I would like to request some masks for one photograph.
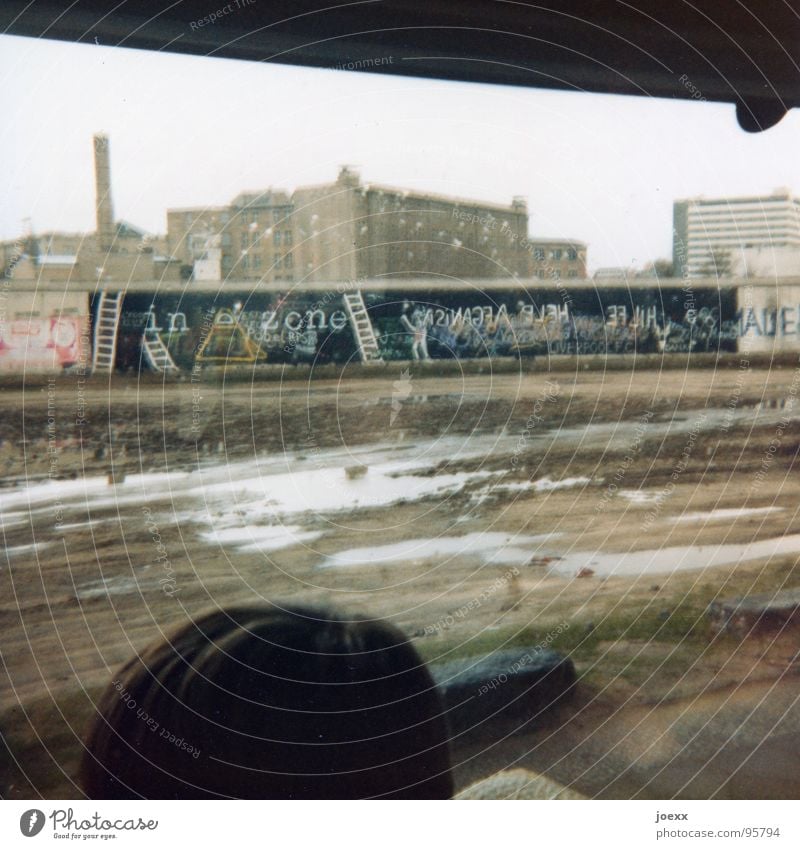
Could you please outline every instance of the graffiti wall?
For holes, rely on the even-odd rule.
[[[90,340],[84,331],[86,324],[85,319],[78,316],[59,316],[47,318],[31,318],[0,321],[0,371],[27,372],[56,370],[77,364],[86,358],[80,355],[82,350],[89,352]]]
[[[560,354],[617,354],[735,350],[744,322],[734,289],[690,292],[683,289],[601,289],[483,292],[479,290],[404,292],[398,285],[398,292],[362,292],[383,359],[466,358]],[[357,345],[341,292],[319,293],[301,292],[280,296],[220,292],[214,295],[129,295],[124,300],[120,322],[117,366],[123,370],[143,368],[142,337],[145,330],[159,333],[177,366],[190,370],[200,353],[207,359],[211,350],[217,362],[245,360],[244,350],[257,351],[258,360],[275,363],[344,362],[358,357]],[[216,321],[222,313],[227,327],[224,336]],[[231,316],[238,329],[230,330]]]

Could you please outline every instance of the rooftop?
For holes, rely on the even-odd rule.
[[[37,264],[40,266],[67,265],[74,265],[77,261],[77,256],[73,255],[39,255],[37,259]]]
[[[688,203],[714,205],[723,204],[766,203],[772,203],[778,201],[792,201],[800,203],[800,197],[794,195],[789,188],[781,187],[768,194],[743,196],[721,197],[709,198],[703,195],[688,198],[678,199],[674,203]]]

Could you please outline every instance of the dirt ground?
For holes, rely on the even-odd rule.
[[[80,381],[73,375],[0,391],[0,509],[6,554],[0,560],[0,626],[2,630],[0,797],[80,798],[74,779],[81,737],[95,700],[120,663],[180,622],[210,608],[256,600],[321,603],[392,620],[412,636],[428,662],[484,654],[502,646],[550,645],[572,657],[580,678],[575,700],[528,727],[485,727],[480,736],[452,742],[458,786],[505,767],[529,766],[588,795],[606,798],[798,798],[800,635],[792,629],[740,638],[710,632],[706,607],[715,600],[800,586],[800,481],[798,475],[800,371],[792,366],[751,369],[734,356],[712,368],[602,370],[542,364],[530,371],[441,376],[422,364],[392,364],[365,378],[236,381],[206,375],[194,382]]]

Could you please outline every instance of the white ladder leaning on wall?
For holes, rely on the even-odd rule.
[[[364,301],[360,290],[353,293],[345,294],[343,298],[347,313],[357,344],[360,356],[362,362],[368,364],[383,364],[374,330]]]
[[[158,331],[151,328],[145,328],[142,339],[142,347],[145,358],[149,367],[154,371],[160,373],[180,370],[173,360],[167,347],[164,343]]]
[[[114,370],[117,342],[117,335],[123,298],[123,292],[109,292],[101,289],[98,304],[94,327],[92,369],[92,373],[110,373]]]

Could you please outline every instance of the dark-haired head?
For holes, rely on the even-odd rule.
[[[102,697],[88,733],[79,778],[89,798],[450,798],[452,790],[446,727],[440,700],[430,675],[411,643],[394,627],[382,622],[347,620],[329,612],[310,608],[280,609],[254,606],[217,611],[181,627],[173,637],[145,651],[120,670]]]

